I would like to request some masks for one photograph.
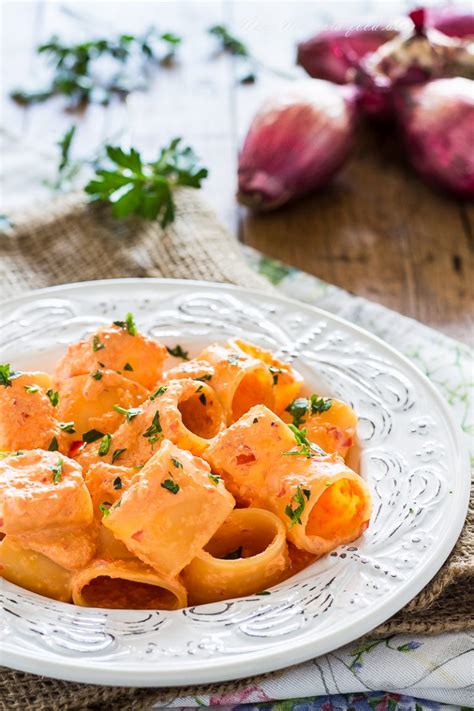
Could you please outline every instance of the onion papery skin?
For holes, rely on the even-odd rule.
[[[253,120],[245,139],[239,159],[238,180],[238,201],[258,210],[270,210],[309,193],[327,184],[329,180],[344,164],[352,148],[356,113],[355,107],[356,91],[353,87],[341,87],[323,80],[312,79],[294,82],[286,91],[266,101]]]
[[[298,44],[297,53],[297,62],[311,77],[323,79],[339,84],[345,84],[353,80],[354,72],[363,57],[374,52],[379,46],[392,39],[397,33],[393,31],[384,29],[376,29],[353,30],[349,29],[338,31],[324,31],[305,41]]]
[[[423,85],[399,88],[394,101],[398,122],[410,163],[420,175],[432,184],[443,188],[461,197],[474,199],[474,81],[465,78],[458,77],[434,80]]]

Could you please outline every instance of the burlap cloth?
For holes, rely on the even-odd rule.
[[[0,276],[1,294],[4,299],[27,290],[56,284],[106,278],[129,277],[162,277],[189,278],[231,283],[271,291],[272,286],[247,266],[236,243],[219,223],[197,191],[183,190],[179,195],[176,221],[164,232],[158,224],[134,220],[119,222],[113,220],[107,207],[84,205],[79,195],[58,200],[40,212],[13,215],[11,227],[0,233]],[[156,703],[164,705],[179,697],[229,691],[246,685],[246,681],[176,689],[133,689],[70,683],[4,669],[0,685],[0,707],[11,711],[64,709],[68,710],[85,709],[144,710]],[[474,500],[471,495],[470,510],[462,533],[449,559],[434,578],[415,599],[388,621],[371,632],[370,636],[383,636],[395,633],[421,633],[432,634],[474,627],[472,594],[474,547]]]

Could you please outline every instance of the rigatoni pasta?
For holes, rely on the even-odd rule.
[[[83,606],[168,610],[262,592],[310,564],[312,560],[360,536],[370,522],[371,496],[363,480],[344,461],[355,441],[357,415],[347,403],[306,391],[302,377],[293,367],[269,351],[239,338],[207,345],[194,359],[178,344],[169,348],[139,333],[131,313],[123,320],[104,327],[68,348],[52,374],[14,372],[8,364],[0,365],[0,532],[5,536],[0,545],[0,572],[6,580],[42,595]]]

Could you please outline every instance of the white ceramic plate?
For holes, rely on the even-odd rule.
[[[69,344],[99,326],[133,311],[140,330],[171,345],[179,343],[193,354],[209,342],[237,335],[271,348],[301,371],[313,391],[350,401],[359,415],[358,451],[352,463],[368,483],[375,502],[371,525],[363,537],[323,558],[265,596],[254,596],[171,612],[136,611],[81,608],[50,600],[2,582],[1,663],[21,670],[81,682],[138,686],[176,686],[233,679],[286,667],[334,649],[359,637],[398,611],[426,585],[447,558],[463,526],[469,494],[469,472],[460,435],[448,409],[429,381],[398,353],[368,333],[325,312],[294,301],[224,285],[185,281],[125,279],[84,283],[38,291],[3,304],[0,315],[1,360],[19,369],[49,369]]]

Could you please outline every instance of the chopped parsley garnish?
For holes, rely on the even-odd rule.
[[[283,369],[273,366],[269,366],[269,370],[273,377],[273,384],[277,385],[278,381],[278,378],[279,374],[283,373],[285,371]]]
[[[172,348],[166,346],[168,353],[172,356],[177,358],[181,358],[182,360],[187,361],[189,360],[189,353],[182,348],[181,345],[178,344]]]
[[[63,460],[62,458],[59,458],[56,465],[51,467],[50,468],[53,474],[52,479],[53,483],[56,484],[60,482],[62,478],[62,474]]]
[[[166,489],[172,493],[173,494],[177,494],[180,489],[180,486],[175,482],[171,479],[166,479],[161,483],[161,487]]]
[[[118,476],[114,479],[113,484],[113,486],[115,490],[119,490],[122,489],[122,481],[120,477]]]
[[[227,358],[227,362],[232,365],[235,365],[239,363],[240,358],[238,354],[233,353]]]
[[[212,378],[212,375],[210,374],[204,374],[204,375],[194,378],[194,380],[201,381],[205,381],[209,382]]]
[[[296,427],[300,427],[305,421],[303,418],[308,414],[319,414],[328,410],[332,404],[332,400],[329,398],[323,398],[313,393],[309,398],[297,398],[285,409],[293,416],[293,425]]]
[[[199,400],[201,403],[201,404],[205,406],[207,403],[206,397],[204,392],[199,395]]]
[[[98,455],[100,456],[104,456],[108,454],[110,447],[110,445],[112,440],[112,436],[109,434],[105,434],[102,438],[98,451]]]
[[[104,501],[103,503],[99,505],[99,511],[104,515],[102,516],[107,517],[110,513],[110,508],[112,504],[108,501]]]
[[[126,450],[126,448],[121,448],[113,451],[111,461],[112,465]]]
[[[69,422],[61,422],[60,421],[59,426],[61,430],[72,434],[76,432],[76,431],[73,420]]]
[[[53,437],[48,447],[48,451],[58,451],[58,441],[55,435]]]
[[[104,436],[104,433],[95,429],[92,429],[82,434],[82,437],[83,441],[87,443],[91,443],[96,441]]]
[[[128,362],[126,363],[125,364],[123,370],[126,371],[132,371],[134,370],[130,363]]]
[[[307,431],[305,428],[300,430],[292,424],[287,425],[293,433],[298,446],[298,450],[282,452],[285,455],[302,455],[308,458],[312,458],[315,454],[323,455],[327,454],[322,449],[312,442],[306,437]]]
[[[118,405],[114,405],[113,408],[115,411],[125,416],[128,423],[135,417],[142,412],[141,408],[137,407],[128,409],[122,407]]]
[[[285,513],[291,520],[290,530],[297,524],[302,525],[301,516],[303,514],[306,504],[306,500],[309,500],[311,494],[310,490],[305,488],[303,490],[298,484],[296,492],[285,509]]]
[[[136,336],[138,332],[135,324],[133,314],[129,312],[127,313],[125,321],[114,321],[113,324],[118,326],[124,329],[126,329],[131,336]]]
[[[46,394],[48,397],[52,405],[55,407],[58,405],[59,401],[59,391],[54,391],[51,389],[46,390]]]
[[[252,424],[254,424],[258,423],[258,418],[256,417],[254,417]]]
[[[322,413],[326,411],[331,407],[332,403],[332,399],[328,398],[318,397],[315,393],[310,396],[311,413],[313,414]]]
[[[25,391],[29,394],[34,394],[38,392],[39,392],[40,388],[38,385],[34,384],[32,385],[30,385],[24,386]]]
[[[174,458],[171,458],[171,460],[173,464],[176,468],[183,468],[183,464],[178,460]]]
[[[167,386],[163,386],[163,385],[159,387],[155,390],[155,392],[148,398],[151,400],[153,400],[162,395],[166,392],[167,388]]]
[[[215,474],[209,472],[208,477],[215,485],[218,485],[220,481],[222,481],[221,477]]]
[[[97,370],[92,373],[91,372],[91,377],[95,380],[101,380],[103,376],[102,372],[99,370]]]
[[[235,550],[228,553],[221,557],[222,560],[233,560],[242,558],[242,555],[243,547],[241,546]]]
[[[254,593],[256,595],[262,596],[266,596],[272,594],[268,591],[264,590],[265,591],[262,591]]]
[[[154,444],[158,439],[160,435],[158,434],[162,432],[162,428],[160,422],[159,412],[156,411],[152,421],[152,424],[147,428],[143,434],[143,438],[144,437],[149,439],[150,444]]]
[[[0,364],[0,384],[6,387],[11,387],[11,380],[17,378],[22,373],[18,372],[12,371],[9,364]]]
[[[305,420],[303,419],[306,414],[310,404],[308,398],[297,398],[291,402],[285,410],[290,413],[293,418],[293,426],[298,427],[303,424],[304,424]]]
[[[102,343],[97,335],[94,335],[93,338],[92,342],[92,346],[93,352],[96,352],[101,350],[105,348],[105,344]]]

